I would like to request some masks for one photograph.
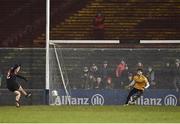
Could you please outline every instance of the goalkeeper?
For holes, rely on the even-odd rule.
[[[144,90],[145,89],[146,89],[150,86],[148,80],[143,74],[143,70],[141,69],[137,69],[137,73],[133,78],[132,82],[127,86],[125,87],[129,89],[132,87],[133,87],[131,91],[129,93],[127,97],[126,103],[124,104],[128,105],[131,104],[135,104],[135,102],[137,99],[138,98],[143,94]],[[130,102],[130,98],[132,97],[132,99]]]
[[[17,64],[15,65],[9,69],[8,73],[7,74],[6,80],[7,84],[7,89],[8,87],[9,91],[13,92],[16,96],[15,98],[16,102],[14,103],[16,103],[16,107],[20,107],[20,103],[19,102],[21,95],[21,93],[27,97],[30,97],[31,95],[31,94],[26,92],[19,83],[19,82],[16,81],[16,78],[20,78],[26,81],[28,80],[26,78],[19,75],[18,74],[19,70],[20,72],[21,65]]]

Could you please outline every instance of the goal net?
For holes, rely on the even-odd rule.
[[[171,63],[178,61],[180,51],[177,49],[147,49],[143,48],[139,49],[127,49],[123,48],[119,49],[115,48],[62,48],[61,44],[55,43],[50,45],[49,56],[49,89],[50,93],[49,96],[50,104],[54,105],[59,104],[57,105],[61,105],[61,101],[63,104],[70,105],[72,102],[72,98],[78,95],[85,97],[89,95],[91,91],[98,93],[104,90],[116,91],[118,90],[122,91],[126,89],[124,87],[130,83],[130,78],[136,71],[136,70],[140,65],[137,64],[141,63],[144,71],[144,75],[148,77],[151,85],[149,89],[167,89],[171,90],[175,87],[170,83],[173,80],[167,71],[166,64]],[[116,77],[116,71],[118,66],[123,60],[127,67],[124,71],[121,78]],[[108,67],[107,75],[103,71],[103,67],[106,63]],[[85,94],[76,94],[81,92]],[[97,83],[101,82],[100,85]]]

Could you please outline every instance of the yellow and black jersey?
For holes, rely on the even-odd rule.
[[[135,75],[133,78],[134,82],[135,80],[134,88],[141,90],[145,90],[144,89],[146,86],[148,82],[148,79],[143,75]]]

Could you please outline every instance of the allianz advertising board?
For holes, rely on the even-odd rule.
[[[56,92],[58,93],[53,94],[54,90],[50,92],[50,104],[53,105],[69,105],[67,104],[76,105],[122,105],[125,103],[128,92],[127,90],[71,90],[71,91],[68,96],[67,94],[64,90],[60,90]],[[150,106],[155,105],[159,106],[163,105],[170,106],[176,106],[180,105],[180,93],[173,90],[167,90],[163,89],[153,90],[150,89],[150,90],[145,91],[143,95],[139,98],[136,100],[136,104],[141,105]]]

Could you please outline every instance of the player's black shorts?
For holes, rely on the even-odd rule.
[[[7,78],[7,88],[10,89],[8,90],[13,92],[19,89],[20,88],[20,84],[13,80],[8,80]]]

